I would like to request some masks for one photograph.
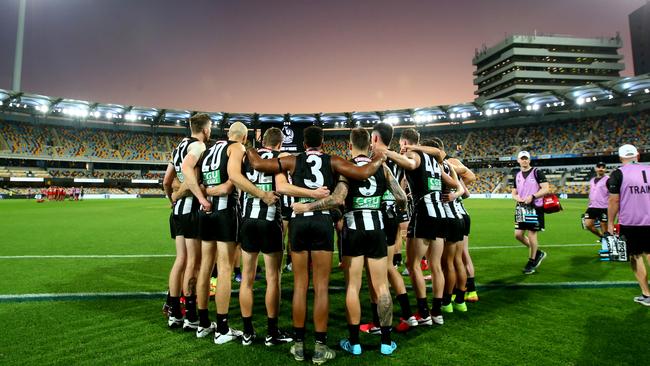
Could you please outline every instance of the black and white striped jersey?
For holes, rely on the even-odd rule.
[[[200,162],[201,176],[202,183],[207,187],[220,185],[228,181],[229,178],[227,168],[229,159],[227,153],[228,147],[235,142],[231,141],[217,141],[205,151]],[[232,194],[225,196],[208,196],[207,198],[212,204],[214,212],[236,207],[237,201],[237,190],[234,188]]]
[[[275,221],[280,219],[280,214],[279,203],[269,206],[262,200],[244,191],[243,206],[243,211],[242,215],[244,218],[261,219],[269,221]],[[244,164],[244,170],[248,179],[261,190],[266,192],[271,191],[275,191],[275,180],[273,174],[263,173],[253,169],[247,159]],[[256,150],[262,159],[278,158],[279,152],[264,148]]]
[[[294,186],[310,189],[316,189],[325,186],[332,192],[334,191],[334,175],[331,166],[331,159],[330,155],[314,149],[308,149],[308,150],[296,156],[296,161],[294,171],[292,175]],[[330,214],[328,209],[319,211],[309,211],[299,215],[292,211],[292,217],[311,216],[323,214]],[[295,198],[299,202],[311,202],[315,199],[309,198]]]
[[[385,210],[393,209],[395,202],[395,197],[389,189],[386,189],[382,197],[382,203]],[[404,174],[404,170],[391,160],[387,160],[385,164],[389,169],[395,178],[399,183],[400,177]],[[388,183],[387,186],[388,188]]]
[[[178,180],[182,183],[185,179],[182,170],[182,165],[187,155],[190,144],[198,142],[199,140],[193,137],[185,137],[172,152],[172,164],[174,167]],[[193,196],[184,197],[176,201],[173,208],[173,214],[177,216],[180,215],[188,214],[194,211],[199,211],[200,205],[197,198]]]
[[[292,204],[295,202],[295,198],[293,196],[287,195],[283,195],[282,198],[282,207],[285,208],[291,209]],[[291,175],[287,173],[287,180],[289,184],[292,184],[293,182]]]
[[[420,164],[418,168],[410,171],[406,170],[406,177],[413,197],[414,207],[414,211],[423,210],[429,217],[438,218],[447,218],[447,213],[442,202],[442,169],[440,164],[431,156],[422,152],[416,152],[420,157]]]
[[[462,214],[458,211],[458,207],[456,204],[456,200],[452,202],[443,202],[443,206],[445,209],[448,218],[454,218],[463,219]],[[442,167],[443,165],[443,171],[447,174],[451,176],[451,168],[449,164],[446,160],[443,160]],[[448,193],[453,191],[443,183],[443,193]]]
[[[346,213],[344,214],[346,226],[352,230],[378,230],[383,229],[383,219],[381,209],[381,205],[382,197],[387,189],[387,182],[383,168],[377,170],[374,175],[363,181],[348,180],[348,193],[346,197],[345,205]],[[359,155],[351,160],[356,166],[363,166],[371,162],[371,159],[363,155]]]

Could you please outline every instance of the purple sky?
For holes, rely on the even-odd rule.
[[[496,44],[508,33],[550,33],[592,37],[613,35],[619,30],[624,41],[625,75],[633,74],[627,15],[647,0],[493,0],[487,1],[449,0],[201,0],[183,1],[153,0],[28,0],[27,11],[22,89],[33,93],[123,104],[211,111],[279,113],[363,111],[405,108],[464,102],[474,99],[471,60],[477,47]],[[2,0],[0,6],[0,88],[10,89],[14,55],[18,0]]]

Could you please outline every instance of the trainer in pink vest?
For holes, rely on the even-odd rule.
[[[634,163],[626,164],[619,168],[623,176],[620,192],[619,224],[626,226],[650,226],[650,166]]]
[[[517,194],[523,199],[533,195],[540,190],[540,186],[536,179],[536,168],[532,168],[526,179],[523,176],[523,172],[519,171],[516,175],[515,183],[516,185]],[[533,201],[535,207],[542,207],[543,203],[543,197],[539,197]]]
[[[609,193],[607,186],[608,176],[604,176],[597,182],[595,181],[597,177],[592,178],[589,183],[590,184],[589,203],[588,207],[591,208],[607,209],[608,205],[608,201]]]

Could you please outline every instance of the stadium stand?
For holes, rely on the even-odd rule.
[[[609,163],[616,163],[616,148],[625,143],[634,143],[647,158],[650,146],[650,76],[646,74],[593,85],[570,88],[553,93],[534,93],[518,97],[489,100],[478,99],[471,103],[390,111],[288,115],[210,113],[213,123],[220,128],[212,133],[221,135],[230,123],[239,119],[253,129],[267,123],[320,123],[325,129],[323,151],[350,159],[347,129],[356,125],[368,128],[382,120],[397,126],[391,149],[399,150],[398,138],[402,127],[415,126],[421,133],[422,140],[437,136],[445,142],[447,153],[462,160],[476,172],[477,180],[469,188],[474,193],[509,193],[513,178],[511,170],[517,165],[513,157],[519,150],[528,150],[533,156],[533,165],[545,171],[555,193],[584,194],[588,191],[588,181],[593,173],[592,164],[601,159]],[[75,183],[72,179],[104,178],[125,188],[88,188],[86,192],[115,193],[160,194],[159,186],[172,150],[186,132],[190,111],[123,106],[107,105],[0,90],[3,104],[0,112],[0,181],[5,192],[23,192],[23,186],[61,185],[67,187]],[[11,178],[25,178],[33,183],[23,184]],[[159,182],[130,182],[135,179],[156,180]]]

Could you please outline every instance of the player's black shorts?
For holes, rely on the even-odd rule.
[[[589,219],[597,221],[599,221],[602,223],[606,223],[608,220],[607,208],[591,208],[591,207],[586,210],[584,219]]]
[[[445,239],[447,235],[446,219],[442,218],[435,218],[429,216],[425,208],[419,209],[416,206],[416,210],[411,218],[407,231],[407,237],[412,238],[418,238],[434,240],[437,238]]]
[[[447,242],[452,243],[459,242],[463,240],[465,230],[464,227],[464,220],[457,218],[447,218],[446,221],[447,230],[445,238]]]
[[[333,236],[334,234],[332,218],[326,214],[317,214],[313,216],[299,216],[291,219],[289,223],[289,241],[291,245],[291,250],[296,252],[305,251],[333,251],[334,245]]]
[[[644,254],[650,254],[650,226],[628,226],[620,225],[620,235],[626,242],[628,256]]]
[[[515,223],[515,229],[519,230],[538,231],[544,231],[545,227],[544,212],[543,208],[535,207],[535,209],[538,219],[538,223],[534,224],[522,222],[523,223]]]
[[[330,214],[332,219],[332,222],[335,224],[341,220],[343,218],[343,214],[341,210],[337,208],[330,210]]]
[[[343,230],[342,255],[351,257],[364,256],[368,258],[385,258],[387,255],[386,237],[382,229],[372,230],[352,230],[345,226]]]
[[[237,210],[236,208],[229,208],[224,210],[214,211],[208,214],[203,211],[199,212],[199,233],[202,240],[207,241],[232,242],[236,242],[238,238],[238,234],[239,222]]]
[[[188,214],[178,215],[173,215],[173,211],[170,217],[170,230],[171,236],[174,240],[178,236],[182,236],[189,239],[195,239],[199,238],[199,224],[198,213],[199,212],[195,211]]]
[[[289,207],[282,205],[281,208],[281,212],[282,220],[285,221],[289,221],[291,217],[293,211],[291,207]]]
[[[464,225],[464,236],[469,236],[470,232],[471,224],[471,220],[469,215],[465,214],[463,215]]]
[[[241,225],[239,238],[240,238],[242,250],[251,253],[256,253],[261,252],[265,254],[279,252],[283,252],[282,233],[282,229],[280,221],[269,221],[262,219],[258,219],[244,218]]]
[[[396,217],[390,218],[383,214],[383,221],[384,229],[383,229],[386,238],[387,246],[392,246],[395,244],[395,240],[400,230],[400,225],[401,221]]]

